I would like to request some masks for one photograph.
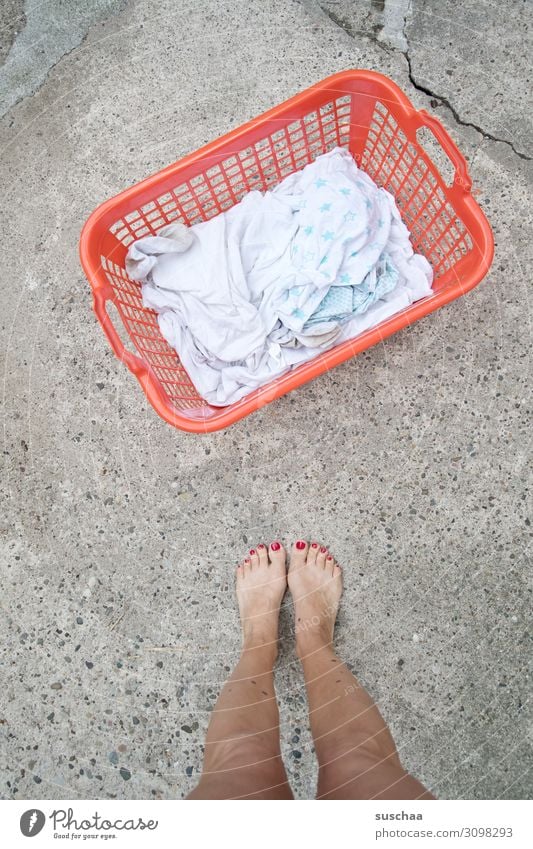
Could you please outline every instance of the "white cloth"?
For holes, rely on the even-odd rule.
[[[400,217],[393,197],[358,169],[349,152],[338,147],[283,180],[275,189],[264,194],[253,190],[232,208],[205,222],[186,228],[182,225],[168,225],[154,237],[147,237],[129,246],[126,269],[133,278],[143,280],[143,302],[157,312],[161,332],[177,353],[201,396],[216,407],[230,404],[294,366],[378,323],[431,292],[432,270],[426,259],[413,253],[407,230]],[[330,295],[340,286],[352,286],[357,307],[348,321],[328,316],[324,305],[337,300]],[[380,297],[377,270],[385,255],[398,280],[393,290]]]
[[[180,253],[188,249],[194,240],[193,231],[181,223],[174,223],[165,226],[159,230],[157,235],[143,238],[133,243],[126,257],[126,270],[130,278],[136,280],[145,280],[157,264],[161,269],[166,261],[162,258],[164,254],[173,254]]]

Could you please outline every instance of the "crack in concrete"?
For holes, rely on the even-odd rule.
[[[448,108],[455,120],[459,125],[472,128],[482,135],[484,139],[502,143],[509,146],[514,153],[520,158],[527,161],[531,161],[532,157],[528,156],[517,149],[511,141],[493,135],[478,125],[473,122],[463,120],[460,116],[456,109],[446,97],[435,92],[415,80],[412,69],[411,59],[408,50],[403,53],[407,61],[409,78],[413,86],[419,91],[439,101]]]
[[[388,53],[394,52],[403,55],[407,63],[409,80],[415,89],[446,106],[458,125],[475,129],[484,139],[505,144],[510,147],[514,154],[525,161],[531,161],[531,157],[517,149],[511,141],[493,135],[473,122],[463,120],[448,98],[435,92],[428,87],[417,81],[414,75],[411,58],[409,51],[409,40],[406,30],[412,7],[412,0],[410,0],[404,16],[402,34],[408,49],[403,50],[380,41],[377,36],[383,27],[378,25],[372,27],[373,34],[353,29],[349,22],[317,3],[318,7],[325,16],[352,38],[358,36],[369,40]]]

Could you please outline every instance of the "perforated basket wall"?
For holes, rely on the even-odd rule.
[[[473,249],[473,241],[465,224],[446,195],[439,172],[423,150],[409,140],[385,105],[377,100],[361,160],[361,166],[374,180],[377,184],[384,187],[394,196],[404,222],[410,231],[412,244],[415,251],[424,255],[431,264],[436,280]]]

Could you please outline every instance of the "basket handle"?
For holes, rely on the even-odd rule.
[[[433,134],[445,152],[455,169],[454,185],[468,193],[472,186],[472,179],[468,171],[467,161],[449,134],[440,121],[422,108],[417,114],[421,120],[420,126],[426,126]]]
[[[111,298],[108,298],[102,289],[98,289],[94,292],[93,307],[95,312],[109,343],[118,359],[125,363],[128,368],[139,380],[147,374],[148,370],[143,361],[137,356],[127,350],[118,333],[107,310],[107,301]]]

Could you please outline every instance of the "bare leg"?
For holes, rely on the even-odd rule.
[[[310,721],[319,763],[318,799],[429,799],[433,796],[402,767],[393,739],[378,709],[369,695],[335,654],[332,647],[334,625],[342,589],[342,571],[325,547],[300,541],[293,548],[288,579],[295,606],[297,653],[302,663],[308,696]]]
[[[264,545],[258,546],[236,569],[237,594],[243,630],[243,646],[241,658],[223,689],[212,713],[206,739],[203,771],[199,784],[188,798],[193,799],[293,799],[280,752],[279,729],[279,716],[273,681],[273,669],[277,655],[279,607],[286,589],[286,552],[279,543],[272,543],[268,551]]]

